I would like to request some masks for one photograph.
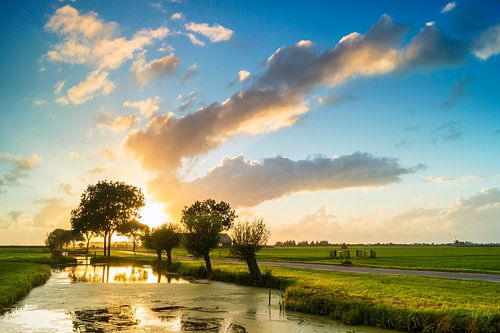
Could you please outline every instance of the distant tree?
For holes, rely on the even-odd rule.
[[[141,223],[136,220],[130,220],[120,225],[117,229],[118,234],[125,236],[129,238],[133,241],[133,248],[134,254],[136,251],[136,246],[137,240],[138,240],[144,235],[145,235],[149,228],[147,225]]]
[[[112,234],[121,226],[129,221],[140,218],[139,209],[144,206],[144,196],[140,188],[121,182],[105,181],[101,181],[94,185],[89,185],[82,195],[80,204],[81,214],[96,227],[91,229],[97,231],[104,239],[104,254],[110,256]]]
[[[63,249],[65,245],[71,241],[71,231],[62,229],[55,229],[47,235],[45,242],[47,248],[51,251],[52,257],[60,256]]]
[[[233,242],[232,241],[231,253],[236,256],[246,261],[251,277],[253,281],[261,281],[261,273],[256,258],[256,252],[260,250],[266,243],[269,240],[270,232],[266,226],[263,219],[255,219],[252,221],[248,221],[236,223],[233,227],[231,234]]]
[[[77,208],[71,211],[71,224],[73,232],[79,233],[85,238],[86,244],[86,251],[88,254],[89,246],[90,242],[92,238],[99,235],[99,226],[98,222],[92,214],[85,210],[81,203]]]
[[[158,258],[158,264],[161,264],[162,260],[162,252],[163,248],[162,237],[161,229],[159,228],[153,228],[145,234],[142,238],[143,245],[148,249],[154,250],[157,254]]]
[[[209,253],[211,249],[215,248],[219,241],[219,234],[223,231],[228,230],[236,217],[235,211],[231,209],[230,205],[222,201],[218,203],[214,200],[208,199],[203,201],[197,201],[189,207],[185,207],[182,213],[182,217],[181,221],[186,230],[185,241],[185,245],[188,252],[196,257],[201,257],[205,260],[208,276],[211,277],[213,272]]]
[[[179,226],[175,224],[171,223],[166,223],[160,227],[161,237],[162,248],[166,251],[167,257],[167,265],[170,267],[172,264],[172,251],[174,247],[179,246],[181,239],[181,234]]]
[[[85,240],[84,236],[81,232],[73,230],[67,230],[67,234],[66,237],[72,245],[72,248],[75,249],[76,247],[76,243]]]

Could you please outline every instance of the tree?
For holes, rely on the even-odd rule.
[[[261,273],[256,258],[256,252],[260,250],[266,243],[269,240],[270,232],[266,226],[263,219],[255,219],[252,221],[248,221],[236,223],[231,231],[232,241],[231,253],[236,256],[246,261],[252,281],[261,281]]]
[[[124,223],[117,228],[117,229],[118,234],[125,236],[129,238],[133,241],[133,248],[134,254],[136,251],[136,243],[138,239],[142,236],[146,234],[149,228],[147,225],[141,223],[136,220],[131,220]]]
[[[73,230],[67,230],[68,233],[66,237],[67,237],[70,243],[72,243],[72,246],[74,250],[76,246],[76,242],[85,241],[84,236],[81,232],[71,229]]]
[[[110,256],[112,234],[122,225],[132,220],[140,218],[139,209],[144,206],[144,196],[140,188],[121,182],[105,181],[101,181],[94,185],[89,185],[81,197],[80,207],[82,215],[91,222],[93,230],[98,231],[100,235],[104,238],[104,254]]]
[[[149,249],[156,251],[158,258],[158,265],[160,265],[162,261],[162,257],[161,255],[163,248],[162,240],[161,239],[162,237],[160,228],[153,228],[152,230],[147,232],[142,238],[143,243],[146,248]]]
[[[215,248],[219,241],[219,233],[230,228],[236,216],[235,211],[231,209],[230,205],[222,201],[218,203],[214,200],[208,199],[203,201],[197,201],[189,207],[183,209],[181,221],[186,230],[185,241],[185,245],[188,252],[196,257],[203,257],[205,261],[209,279],[212,275],[213,271],[209,254],[211,249]]]
[[[63,247],[71,241],[71,231],[62,229],[55,229],[47,235],[45,242],[46,245],[51,252],[53,257],[60,256],[62,251]]]
[[[84,208],[81,203],[78,208],[71,210],[71,225],[73,231],[81,234],[85,238],[86,244],[86,252],[88,253],[89,248],[89,244],[92,238],[99,235],[99,225],[96,220],[92,218],[91,214],[85,214],[88,213]]]
[[[178,225],[172,223],[168,223],[161,226],[160,228],[162,248],[166,251],[167,257],[167,264],[169,268],[172,264],[172,252],[173,248],[179,245],[181,240],[181,235],[180,230]]]

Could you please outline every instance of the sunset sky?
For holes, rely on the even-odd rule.
[[[0,244],[41,244],[48,232],[57,227],[69,228],[69,214],[87,185],[104,179],[125,181],[142,188],[148,202],[143,211],[143,222],[153,226],[168,221],[178,221],[182,208],[196,200],[212,198],[229,202],[243,219],[262,216],[272,231],[271,242],[290,239],[341,242],[451,242],[455,239],[483,242],[500,242],[500,2],[496,1],[218,1],[2,1],[0,31]]]

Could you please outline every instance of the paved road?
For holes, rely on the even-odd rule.
[[[500,274],[467,273],[465,272],[454,272],[432,271],[404,269],[378,268],[371,267],[349,266],[334,265],[307,263],[283,262],[258,261],[261,266],[276,267],[282,267],[317,270],[321,271],[342,272],[368,274],[400,275],[407,276],[416,276],[442,278],[453,279],[473,280],[493,282],[500,282]],[[219,259],[212,259],[213,262],[228,263],[241,263],[241,261],[228,259],[227,260]],[[157,256],[151,253],[137,252],[137,254],[148,256]],[[194,259],[191,257],[178,257],[184,259]],[[119,252],[130,253],[129,251],[121,251]]]

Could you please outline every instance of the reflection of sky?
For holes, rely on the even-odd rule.
[[[77,265],[68,267],[65,270],[72,282],[106,283],[186,283],[190,282],[184,279],[163,274],[159,274],[149,266],[119,266],[97,265]]]
[[[279,311],[278,303],[281,298],[278,291],[272,291],[272,306],[268,308],[268,290],[264,289],[217,282],[173,284],[146,284],[147,279],[140,283],[113,283],[112,279],[117,275],[134,276],[134,270],[128,266],[119,266],[109,270],[110,284],[94,283],[69,283],[68,273],[85,273],[84,265],[55,271],[47,283],[32,290],[29,295],[18,304],[19,308],[0,317],[0,333],[53,332],[71,332],[78,328],[92,331],[113,332],[117,331],[138,332],[176,332],[187,329],[190,325],[211,327],[220,326],[220,332],[231,331],[230,326],[241,325],[251,332],[344,332],[354,329],[358,332],[388,332],[377,328],[352,327],[321,317]],[[87,268],[87,276],[96,269],[96,275],[106,266],[89,266]],[[148,278],[156,275],[151,267],[136,267],[148,273]]]

